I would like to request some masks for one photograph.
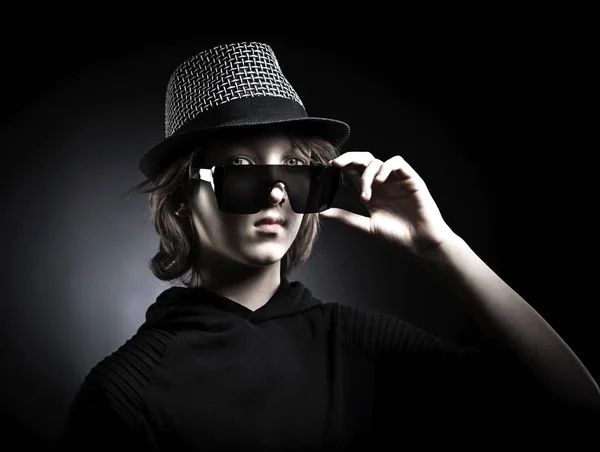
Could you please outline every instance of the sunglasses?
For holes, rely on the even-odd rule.
[[[343,175],[340,168],[319,164],[293,166],[289,165],[280,165],[254,164],[252,165],[220,165],[209,168],[192,168],[189,175],[193,179],[209,182],[215,194],[219,209],[223,212],[237,214],[252,214],[271,206],[268,198],[274,185],[283,181],[292,210],[297,213],[316,213],[321,212],[331,207],[339,190],[343,183]]]

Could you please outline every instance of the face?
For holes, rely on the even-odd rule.
[[[278,185],[272,189],[268,200],[265,200],[264,208],[255,214],[230,214],[219,210],[214,192],[209,182],[199,181],[200,186],[190,203],[192,219],[201,242],[200,261],[258,267],[265,267],[279,262],[291,246],[299,230],[304,214],[295,213],[292,209],[286,193]],[[239,165],[266,164],[291,165],[307,165],[311,162],[299,149],[293,149],[288,138],[282,134],[271,134],[228,142],[224,141],[214,143],[205,149],[203,167],[208,168],[222,164]],[[258,227],[256,222],[268,215],[274,215],[283,218],[283,224],[274,231],[266,231]]]

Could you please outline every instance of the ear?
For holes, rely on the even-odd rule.
[[[190,210],[190,206],[187,204],[183,202],[181,202],[180,206],[176,212],[175,213],[177,216],[182,217],[189,217],[191,212]]]

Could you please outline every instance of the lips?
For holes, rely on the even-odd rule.
[[[282,225],[284,222],[282,218],[278,217],[266,217],[256,222],[255,225],[270,224],[277,224]]]

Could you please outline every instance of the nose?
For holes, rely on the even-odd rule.
[[[284,197],[286,196],[286,192],[287,188],[283,182],[277,182],[271,190],[269,198],[270,202],[276,205],[285,202]]]

